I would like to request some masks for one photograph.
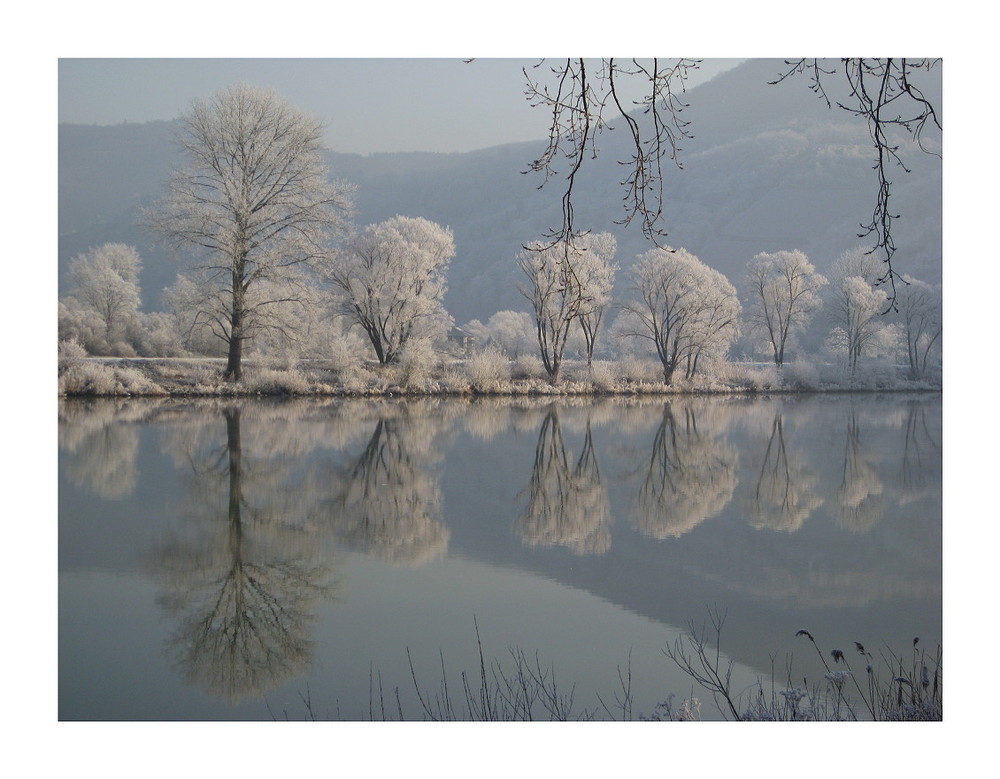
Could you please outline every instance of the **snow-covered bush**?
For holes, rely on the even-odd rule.
[[[58,369],[60,375],[67,370],[80,364],[86,358],[86,350],[74,337],[59,341],[58,352]]]
[[[813,363],[797,358],[796,360],[783,366],[783,379],[786,386],[791,389],[811,391],[819,389],[821,384],[819,371]]]
[[[662,372],[657,364],[651,360],[635,354],[624,354],[617,362],[617,373],[624,380],[634,382],[655,382],[662,381]]]
[[[281,370],[269,367],[256,366],[244,368],[244,373],[241,383],[248,390],[262,394],[308,394],[314,389],[307,377],[297,370]]]
[[[499,389],[502,383],[509,381],[511,374],[510,362],[502,350],[495,346],[487,346],[486,348],[472,355],[465,363],[465,370],[472,388],[481,391],[494,391]]]
[[[590,367],[589,376],[594,388],[600,391],[609,391],[613,389],[616,383],[615,364],[608,361],[594,361]]]
[[[149,357],[176,357],[185,356],[186,352],[183,348],[181,343],[182,339],[176,329],[175,318],[163,311],[146,314],[139,313],[134,325],[129,331],[129,339],[134,345],[139,355]]]
[[[77,359],[60,372],[58,383],[58,393],[65,395],[156,395],[163,394],[164,390],[139,370],[132,367],[107,365],[95,360]]]
[[[512,377],[516,379],[540,379],[546,376],[545,368],[539,356],[534,354],[523,354],[515,360],[512,370]]]
[[[428,384],[439,370],[441,363],[441,357],[435,349],[430,339],[423,338],[411,339],[405,342],[398,359],[399,380],[402,385],[412,388],[419,389]]]
[[[746,366],[743,371],[743,375],[741,383],[754,392],[782,389],[782,378],[777,366],[772,365],[758,367],[750,366]]]

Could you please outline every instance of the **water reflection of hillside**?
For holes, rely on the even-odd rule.
[[[67,479],[94,496],[114,501],[135,491],[145,468],[170,467],[185,475],[170,529],[148,552],[145,569],[160,584],[162,605],[177,619],[176,652],[193,681],[233,697],[236,687],[262,689],[275,682],[259,675],[262,667],[293,675],[310,662],[310,626],[319,600],[337,595],[338,554],[350,551],[393,563],[426,564],[449,553],[533,571],[587,591],[665,624],[683,625],[710,603],[725,604],[760,637],[808,619],[851,630],[932,622],[923,631],[939,629],[941,601],[941,408],[939,396],[821,396],[766,399],[727,398],[483,399],[238,401],[61,401],[58,437]],[[726,649],[737,658],[760,655],[748,633]],[[254,615],[266,612],[274,618],[265,636],[264,623]],[[165,461],[140,455],[153,447],[164,453]]]

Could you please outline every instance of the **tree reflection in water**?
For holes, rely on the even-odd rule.
[[[326,504],[325,510],[336,537],[349,548],[391,562],[421,563],[443,556],[448,548],[449,532],[442,519],[442,499],[437,466],[441,451],[434,444],[435,426],[431,417],[418,413],[410,413],[405,406],[384,409],[363,452],[350,468],[337,474],[334,498]]]
[[[178,618],[179,625],[169,644],[187,678],[230,704],[260,696],[283,681],[307,670],[312,661],[312,633],[317,599],[332,595],[331,567],[305,520],[309,508],[297,502],[301,492],[282,487],[283,470],[279,457],[245,458],[241,432],[241,409],[237,406],[225,407],[226,438],[224,446],[191,453],[195,484],[188,494],[181,525],[148,556],[148,569],[162,581],[159,602]]]
[[[847,416],[847,432],[841,481],[836,494],[834,519],[838,526],[852,533],[865,533],[871,530],[883,515],[885,509],[883,496],[884,486],[879,474],[879,461],[875,453],[862,442],[863,425],[859,421],[853,405]]]
[[[940,470],[941,454],[940,443],[931,432],[928,424],[926,404],[918,401],[909,401],[907,405],[903,451],[899,473],[898,482],[904,495],[912,495],[920,492],[929,487],[927,476],[932,469]]]
[[[699,415],[694,402],[665,402],[655,436],[644,479],[634,505],[633,526],[643,535],[661,540],[680,537],[708,518],[718,515],[730,503],[736,486],[738,457],[736,450],[707,424],[699,426]],[[702,419],[707,423],[711,421],[703,414]]]
[[[570,467],[560,426],[556,403],[548,407],[540,428],[529,489],[528,507],[516,520],[515,530],[526,546],[565,546],[577,555],[606,553],[610,548],[612,517],[606,488],[602,486],[600,470],[593,445],[590,418],[588,414],[583,446],[575,466]]]
[[[116,500],[132,494],[138,481],[137,456],[139,448],[139,426],[158,404],[147,401],[136,402],[103,399],[95,401],[83,401],[71,404],[59,403],[58,447],[72,456],[67,459],[66,474],[74,484],[103,499]]]
[[[783,416],[780,409],[774,415],[771,430],[751,497],[745,504],[748,522],[755,528],[776,530],[791,533],[800,529],[806,520],[824,501],[819,493],[817,476],[806,469],[804,452],[788,452],[785,438]]]

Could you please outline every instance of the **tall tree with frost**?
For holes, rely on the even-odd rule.
[[[775,365],[779,366],[783,364],[789,338],[806,327],[816,309],[823,304],[818,292],[828,282],[815,268],[803,252],[797,250],[757,254],[748,266],[745,282],[745,287],[750,303],[746,318],[751,330],[764,338],[771,349]]]
[[[524,247],[517,257],[517,264],[528,281],[518,289],[531,305],[536,327],[536,334],[542,361],[551,383],[559,382],[564,353],[573,322],[585,317],[586,323],[581,322],[590,356],[601,318],[609,301],[615,266],[610,263],[617,245],[612,235],[603,233],[595,235],[586,234],[575,238],[570,242],[545,243],[536,241]]]
[[[139,254],[134,247],[119,243],[108,243],[77,256],[69,264],[69,280],[74,298],[97,314],[103,326],[105,343],[109,346],[123,339],[127,323],[136,316],[140,303],[139,274],[142,264]]]
[[[617,248],[616,240],[611,233],[587,234],[576,240],[581,250],[574,255],[574,271],[581,288],[583,301],[578,317],[584,339],[588,365],[592,364],[594,351],[604,314],[610,304],[614,281],[614,276],[618,266],[612,262]]]
[[[909,367],[911,376],[915,378],[926,373],[928,358],[933,348],[939,343],[942,332],[942,321],[940,291],[927,283],[904,274],[900,278],[903,283],[897,286],[896,300],[906,342]]]
[[[441,303],[446,290],[446,269],[456,252],[452,231],[426,219],[397,216],[382,223],[369,226],[348,245],[343,255],[328,271],[329,279],[342,292],[341,309],[348,319],[362,328],[368,337],[381,365],[396,362],[407,343],[416,338],[441,336],[452,321]]]
[[[737,330],[740,306],[735,289],[722,274],[710,268],[685,249],[653,249],[640,256],[630,272],[635,298],[623,306],[619,327],[621,335],[646,339],[651,342],[663,368],[664,383],[669,385],[677,368],[683,364],[687,379],[694,375],[699,358],[709,353],[720,353],[729,346]]]
[[[870,351],[877,343],[879,334],[883,326],[878,317],[886,305],[887,297],[881,289],[873,287],[860,276],[850,276],[841,280],[836,286],[834,294],[833,313],[835,325],[829,339],[830,344],[839,351],[846,352],[852,373],[856,370],[860,357]]]
[[[322,157],[321,126],[317,120],[297,110],[270,91],[241,84],[223,89],[207,100],[195,102],[179,122],[178,140],[186,160],[168,182],[166,197],[148,216],[152,226],[174,247],[199,253],[199,286],[206,295],[201,315],[229,348],[225,376],[229,380],[241,379],[243,345],[262,329],[282,326],[271,315],[277,306],[298,300],[308,266],[329,258],[329,241],[342,228],[351,193],[349,186],[331,183]]]
[[[885,323],[879,319],[881,314],[887,311],[888,297],[884,290],[878,286],[880,277],[880,261],[871,253],[859,248],[845,252],[834,262],[831,272],[831,316],[834,325],[827,342],[836,350],[846,353],[852,373],[856,370],[860,357],[871,352],[878,342]]]

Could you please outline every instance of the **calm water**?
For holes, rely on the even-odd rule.
[[[463,670],[477,679],[480,641],[486,660],[507,667],[517,647],[556,676],[560,689],[598,718],[614,712],[620,672],[631,673],[634,718],[674,693],[676,703],[692,694],[692,684],[661,651],[712,606],[728,612],[721,643],[741,686],[766,676],[792,652],[797,673],[817,679],[814,650],[794,633],[807,628],[825,649],[889,645],[905,654],[915,636],[931,649],[940,641],[942,616],[941,397],[853,395],[758,399],[307,401],[63,401],[59,410],[59,713],[63,720],[342,718],[422,717],[411,676],[415,674],[426,696],[440,695],[444,679],[459,704]],[[718,717],[704,691],[702,717]]]

